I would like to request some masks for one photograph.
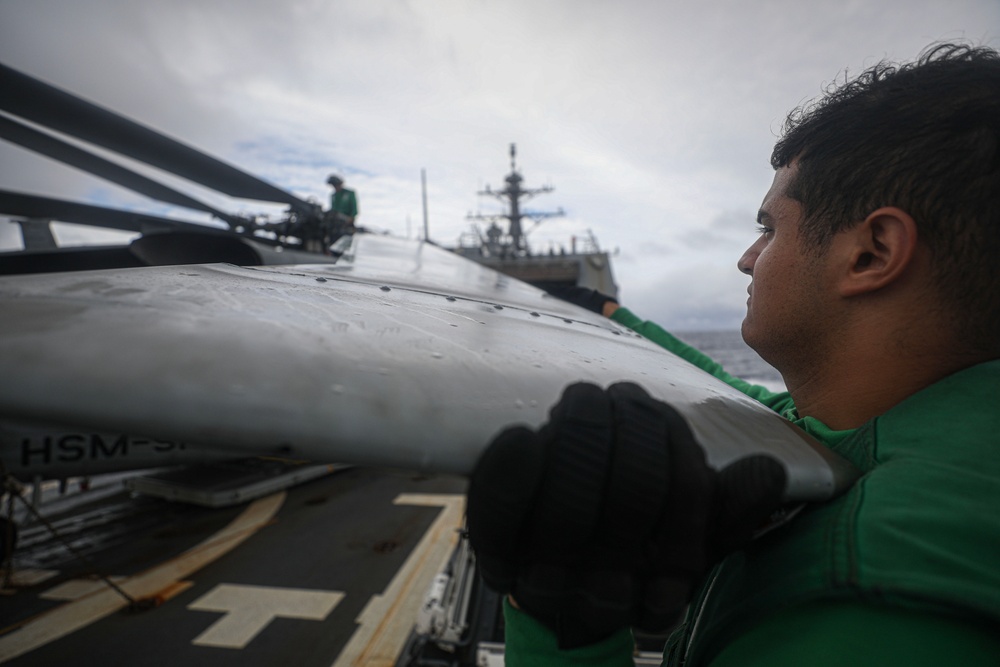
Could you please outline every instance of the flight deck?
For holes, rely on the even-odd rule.
[[[71,659],[102,665],[303,665],[395,664],[405,647],[417,613],[435,576],[443,569],[458,539],[464,512],[465,479],[360,468],[340,470],[282,491],[230,507],[210,508],[132,494],[118,481],[111,489],[99,486],[42,504],[43,513],[73,550],[86,555],[82,561],[44,526],[32,521],[22,526],[12,574],[0,599],[0,663],[14,665],[62,664]],[[109,577],[117,590],[97,576]]]

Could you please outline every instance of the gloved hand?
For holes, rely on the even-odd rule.
[[[786,477],[783,466],[773,458],[759,455],[741,459],[718,472],[709,468],[684,419],[670,406],[654,399],[634,383],[619,383],[604,391],[593,384],[580,383],[569,386],[550,413],[550,421],[536,432],[521,426],[505,430],[486,449],[473,473],[468,494],[467,517],[470,541],[486,583],[501,593],[510,593],[519,607],[555,631],[561,648],[574,648],[605,639],[619,629],[630,626],[653,632],[665,631],[677,621],[700,580],[720,558],[749,542],[756,527],[780,506]]]
[[[592,289],[574,285],[572,286],[551,286],[546,289],[547,293],[559,299],[585,308],[599,314],[603,314],[604,305],[609,302],[619,304],[615,298]]]

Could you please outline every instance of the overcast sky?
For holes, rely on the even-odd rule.
[[[769,153],[788,110],[820,94],[825,85],[885,58],[908,61],[934,40],[960,40],[1000,47],[1000,0],[701,1],[629,0],[242,0],[0,0],[0,61],[140,121],[305,197],[328,200],[327,174],[339,171],[358,194],[361,225],[415,237],[422,226],[420,169],[427,169],[431,238],[452,245],[470,228],[467,213],[496,211],[496,204],[475,196],[487,184],[499,189],[509,166],[508,145],[517,142],[519,166],[528,186],[553,185],[555,192],[530,200],[534,210],[565,209],[566,217],[547,220],[528,237],[536,251],[592,232],[603,248],[615,251],[614,268],[622,301],[640,315],[676,329],[738,328],[745,309],[747,279],[734,268],[739,255],[754,240],[756,210],[772,179]],[[163,206],[5,143],[0,143],[0,188],[167,213]],[[223,197],[210,200],[228,210],[250,212],[276,209]],[[14,225],[0,221],[0,245],[13,243]],[[80,236],[63,226],[59,238],[72,243]]]

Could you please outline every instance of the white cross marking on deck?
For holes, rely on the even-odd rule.
[[[244,585],[220,584],[203,596],[189,605],[189,610],[226,612],[224,616],[193,640],[194,645],[239,649],[244,647],[274,619],[278,617],[322,621],[344,597],[344,593],[337,591],[329,592],[310,590]]]

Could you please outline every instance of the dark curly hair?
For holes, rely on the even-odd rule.
[[[880,206],[895,206],[908,212],[916,221],[922,242],[933,250],[933,276],[946,311],[955,316],[963,344],[976,351],[1000,352],[1000,209],[1000,54],[992,48],[942,43],[928,48],[916,62],[898,65],[882,61],[852,80],[830,87],[822,98],[790,112],[770,160],[775,170],[797,161],[799,173],[787,192],[804,207],[803,236],[807,251],[821,252],[834,234],[860,222]]]

